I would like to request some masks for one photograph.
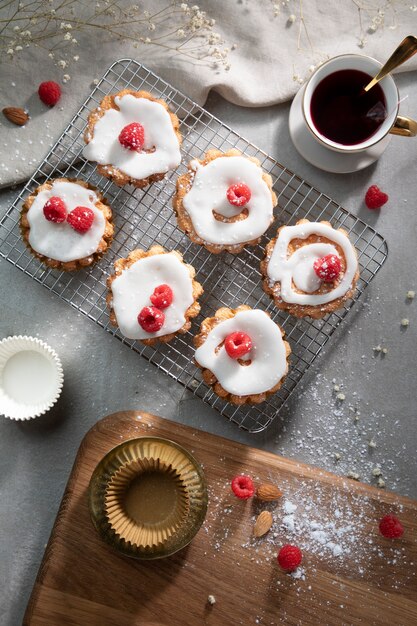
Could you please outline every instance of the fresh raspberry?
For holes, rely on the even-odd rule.
[[[124,127],[120,133],[118,138],[121,145],[126,148],[133,151],[141,151],[143,147],[145,139],[144,136],[144,127],[138,123],[134,122]]]
[[[243,183],[238,183],[231,186],[227,189],[227,199],[229,203],[235,206],[245,206],[249,201],[251,197],[251,191],[247,185]]]
[[[248,476],[244,475],[239,475],[234,477],[231,483],[231,486],[234,493],[239,499],[247,499],[253,496],[255,491],[254,486],[252,479]]]
[[[82,234],[87,232],[91,227],[93,223],[94,219],[94,212],[90,208],[82,206],[77,206],[68,214],[67,221],[73,229]]]
[[[173,300],[173,293],[171,288],[166,284],[161,284],[155,288],[153,293],[150,297],[152,304],[156,307],[160,309],[164,309],[168,307],[172,304]]]
[[[398,518],[394,515],[388,514],[381,519],[379,523],[379,528],[380,532],[384,537],[392,539],[401,537],[404,533],[404,529],[401,523]]]
[[[159,331],[162,327],[165,321],[165,317],[164,313],[155,307],[144,307],[140,312],[138,316],[138,322],[145,332],[151,333]]]
[[[43,208],[43,212],[46,220],[56,223],[60,223],[65,221],[67,217],[67,210],[64,201],[59,197],[53,196],[46,202]]]
[[[234,332],[227,336],[224,342],[225,349],[229,357],[234,359],[238,359],[250,352],[252,346],[252,342],[250,337],[246,333],[240,332]]]
[[[331,282],[337,279],[341,271],[341,263],[340,259],[337,255],[333,254],[329,254],[317,260],[314,263],[314,270],[317,276],[322,280],[326,282]]]
[[[41,83],[38,89],[38,94],[42,102],[48,106],[52,107],[56,105],[60,99],[61,95],[61,88],[59,84],[53,81],[47,81]]]
[[[388,195],[383,192],[379,189],[377,185],[371,185],[367,191],[365,196],[365,200],[366,206],[370,209],[378,209],[382,207],[389,199]]]
[[[286,544],[280,550],[277,557],[280,567],[284,570],[288,571],[292,571],[296,569],[301,563],[302,559],[302,552],[298,547],[294,545]]]

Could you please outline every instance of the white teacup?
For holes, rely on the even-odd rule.
[[[345,54],[333,58],[322,65],[314,72],[306,84],[295,97],[290,114],[290,133],[295,145],[301,154],[309,161],[315,165],[329,171],[340,172],[354,171],[363,168],[375,161],[382,154],[389,142],[389,134],[395,134],[405,136],[415,136],[417,132],[417,123],[409,118],[398,115],[399,105],[399,93],[395,82],[392,76],[388,75],[379,82],[386,101],[386,116],[384,120],[374,133],[361,142],[350,145],[339,143],[322,134],[315,124],[311,112],[311,103],[312,97],[319,83],[329,75],[342,70],[357,70],[368,74],[372,78],[378,73],[382,66],[380,62],[370,57],[356,54]]]
[[[315,125],[311,116],[311,98],[318,84],[329,75],[341,70],[358,70],[366,73],[372,78],[381,70],[382,64],[370,57],[353,54],[347,54],[333,58],[318,68],[310,78],[305,88],[303,100],[303,111],[308,127],[317,140],[334,150],[341,152],[356,152],[367,149],[380,141],[389,133],[411,136],[415,135],[417,131],[417,124],[412,120],[398,116],[399,102],[399,93],[392,75],[388,75],[378,83],[385,95],[387,116],[375,133],[364,141],[360,143],[352,145],[339,144],[321,134]]]

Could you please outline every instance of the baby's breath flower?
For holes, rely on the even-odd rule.
[[[150,23],[148,27],[148,30],[153,31],[154,31],[156,27],[154,23]]]
[[[23,49],[22,46],[19,45],[15,47],[15,51],[18,52],[22,50]]]
[[[185,37],[185,33],[184,29],[178,29],[177,34],[177,36],[181,38]]]
[[[20,31],[20,27],[17,25],[15,26],[14,26],[13,30],[16,32]]]
[[[72,37],[70,33],[68,31],[64,36],[64,40],[68,41],[72,39]]]
[[[65,83],[71,80],[71,76],[68,74],[64,74],[63,78],[63,82]]]
[[[13,48],[9,48],[6,53],[11,56],[14,54],[14,50]]]
[[[75,55],[74,57],[73,55],[73,59],[76,63],[79,59],[79,55]]]
[[[295,14],[291,14],[288,18],[288,20],[287,20],[289,24],[293,24],[296,20],[296,16]]]
[[[62,68],[63,69],[65,69],[66,68],[68,63],[63,59],[62,59],[58,61],[58,66]]]

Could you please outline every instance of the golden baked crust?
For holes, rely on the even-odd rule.
[[[92,185],[82,180],[69,178],[59,178],[49,180],[42,184],[27,197],[22,207],[20,219],[20,228],[23,240],[31,253],[43,263],[49,267],[65,271],[75,271],[90,266],[99,260],[110,246],[112,241],[114,229],[112,221],[112,212],[107,202],[100,192]],[[95,204],[96,208],[101,211],[105,219],[105,228],[103,236],[95,253],[86,257],[72,261],[64,262],[47,257],[39,253],[32,248],[29,242],[30,227],[27,214],[35,199],[39,192],[50,190],[55,182],[68,182],[75,183],[92,191],[96,194],[98,200]]]
[[[279,309],[287,311],[291,314],[299,318],[306,317],[310,317],[314,319],[319,319],[332,312],[344,306],[344,303],[354,295],[357,282],[359,278],[359,268],[353,279],[351,288],[342,296],[326,304],[318,305],[303,305],[288,303],[282,300],[280,293],[280,281],[272,284],[267,274],[268,264],[280,231],[287,226],[283,226],[278,229],[276,237],[271,240],[266,247],[265,251],[265,255],[260,265],[261,272],[263,276],[263,287],[266,293],[274,300],[275,306]],[[335,247],[341,260],[343,274],[346,267],[346,261],[342,248],[336,243],[326,238],[315,234],[303,239],[293,239],[288,246],[289,255],[293,254],[297,249],[305,245],[313,243],[330,243]],[[320,287],[315,293],[320,294],[329,292],[334,288],[333,284],[322,283]],[[308,219],[301,219],[296,224],[310,223]],[[338,231],[348,238],[347,232],[339,227]],[[321,221],[320,223],[332,227],[329,221]],[[303,293],[294,286],[293,287],[297,292]]]
[[[115,273],[109,276],[107,280],[108,292],[106,299],[108,307],[110,311],[110,320],[113,326],[118,326],[117,318],[113,306],[112,283],[121,273],[132,265],[138,260],[160,254],[174,254],[187,268],[192,281],[192,285],[194,302],[185,312],[186,321],[180,329],[173,333],[149,339],[141,339],[140,341],[146,345],[153,345],[159,341],[165,343],[169,342],[178,334],[183,334],[188,331],[191,325],[190,320],[198,315],[201,308],[197,300],[202,295],[203,291],[201,284],[194,280],[195,274],[195,269],[190,265],[184,263],[182,255],[177,251],[168,252],[161,245],[154,245],[147,251],[140,249],[136,249],[129,254],[127,258],[123,258],[119,259],[114,263]]]
[[[197,365],[202,371],[203,379],[214,391],[218,396],[236,405],[251,404],[258,404],[264,402],[266,398],[278,391],[282,385],[288,372],[288,359],[291,353],[291,349],[289,343],[284,340],[285,350],[286,350],[287,368],[285,374],[274,387],[262,393],[242,396],[232,394],[226,391],[220,383],[214,373],[208,369],[201,367],[197,361],[195,361]],[[217,310],[214,317],[204,319],[201,325],[200,332],[194,338],[194,344],[197,349],[206,341],[208,335],[212,329],[220,323],[228,319],[232,318],[238,313],[242,311],[252,310],[252,308],[246,305],[241,305],[234,309],[223,307]],[[285,333],[277,323],[283,338]],[[269,313],[266,314],[270,317]]]
[[[183,198],[188,193],[192,186],[195,173],[190,164],[188,166],[188,172],[177,179],[176,186],[176,193],[173,198],[173,206],[177,219],[179,228],[195,243],[203,246],[212,253],[216,254],[225,251],[236,254],[242,251],[245,246],[250,245],[256,245],[262,237],[239,244],[231,245],[212,244],[199,237],[195,230],[191,220],[183,205]],[[260,167],[260,162],[255,157],[248,157],[237,150],[233,149],[225,153],[215,149],[209,149],[202,160],[196,159],[192,159],[204,166],[210,162],[220,157],[243,156]],[[272,188],[272,177],[263,171],[262,178],[270,190],[274,208],[277,204],[277,197]],[[239,221],[245,218],[248,213],[243,210],[238,217],[231,220],[220,215],[216,218],[223,222],[232,221]]]
[[[94,135],[94,127],[98,120],[104,115],[107,110],[112,109],[119,110],[115,100],[116,97],[122,97],[129,94],[137,98],[144,98],[161,104],[168,113],[170,117],[173,128],[179,142],[180,146],[182,142],[182,137],[179,128],[179,120],[177,116],[169,110],[168,106],[165,101],[154,97],[148,91],[136,91],[129,89],[125,89],[115,94],[105,96],[101,102],[99,107],[93,110],[88,117],[87,128],[84,135],[84,139],[87,144],[91,141]],[[156,173],[144,179],[140,179],[132,178],[123,172],[118,168],[110,164],[103,165],[97,164],[97,170],[103,176],[110,179],[117,185],[121,187],[125,185],[130,184],[138,188],[143,188],[154,182],[161,180],[165,177],[166,173]]]

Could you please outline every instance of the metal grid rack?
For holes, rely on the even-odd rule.
[[[183,385],[234,423],[251,432],[261,431],[271,423],[290,394],[357,299],[385,261],[387,250],[386,242],[377,232],[251,144],[173,87],[134,60],[121,59],[110,67],[18,197],[0,223],[0,255],[87,316]],[[359,254],[361,274],[355,299],[348,302],[344,308],[320,320],[297,319],[276,309],[261,287],[259,264],[269,237],[264,237],[260,245],[246,249],[240,255],[212,255],[203,248],[192,243],[177,227],[171,203],[177,177],[186,171],[186,164],[192,158],[201,156],[210,146],[225,151],[235,148],[260,160],[262,168],[271,174],[279,200],[275,222],[268,233],[273,237],[278,225],[294,223],[303,217],[314,221],[328,219],[334,226],[346,229]],[[94,165],[83,160],[81,152],[84,146],[83,135],[89,112],[98,105],[106,94],[117,92],[123,88],[144,89],[165,100],[181,120],[183,160],[179,168],[145,190],[136,190],[131,186],[120,188],[98,174]],[[243,303],[266,310],[284,329],[292,350],[290,370],[281,389],[261,405],[237,407],[220,399],[202,382],[200,371],[194,364],[192,337],[202,319],[213,314],[220,306],[234,307]],[[148,347],[124,337],[110,325],[106,304],[106,278],[112,272],[113,262],[137,247],[147,248],[156,242],[169,250],[178,249],[196,269],[197,278],[204,286],[201,312],[188,333],[177,337],[171,343]],[[68,274],[45,268],[31,255],[22,242],[18,226],[22,199],[47,177],[78,177],[90,182],[101,190],[113,208],[115,223],[115,237],[111,248],[102,260],[91,269]]]

